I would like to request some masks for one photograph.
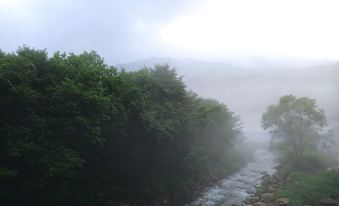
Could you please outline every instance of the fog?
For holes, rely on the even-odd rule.
[[[0,0],[0,25],[2,29],[0,36],[1,48],[5,51],[14,51],[21,45],[25,44],[38,48],[46,48],[48,52],[62,51],[78,53],[87,50],[96,50],[109,64],[132,70],[139,69],[144,66],[151,66],[156,63],[168,63],[177,69],[178,74],[182,76],[189,89],[204,97],[214,98],[223,102],[242,119],[245,129],[252,136],[260,131],[260,118],[267,105],[276,102],[280,96],[288,94],[316,98],[321,108],[325,109],[331,126],[338,127],[338,76],[339,65],[335,63],[339,58],[339,30],[336,25],[339,15],[336,9],[339,5],[337,1],[279,1],[275,2],[263,0],[257,1],[220,1],[216,0],[196,1],[174,1],[168,2],[148,0],[140,1],[76,1]]]
[[[135,70],[144,67],[151,67],[155,64],[171,64],[183,78],[189,89],[205,97],[216,99],[223,102],[233,111],[240,116],[244,126],[244,130],[249,139],[264,140],[268,140],[260,126],[261,115],[265,111],[267,106],[278,101],[280,96],[291,94],[299,97],[304,96],[316,99],[319,107],[324,109],[330,125],[334,129],[338,127],[339,108],[337,108],[339,83],[339,64],[337,63],[307,61],[303,60],[279,60],[255,59],[244,59],[242,64],[237,60],[230,60],[226,63],[209,62],[190,59],[152,58],[141,61],[137,61],[129,64],[122,64],[117,66],[129,70]]]
[[[297,206],[314,205],[339,206],[339,34],[339,0],[331,0],[109,0],[0,0],[0,181],[0,205],[103,205],[132,206],[136,205],[163,206],[175,205],[196,206],[253,206]]]

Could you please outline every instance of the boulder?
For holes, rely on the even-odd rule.
[[[253,196],[255,197],[250,197],[249,202],[250,203],[252,204],[259,201],[261,199],[259,197]]]
[[[250,200],[251,199],[247,198],[242,202],[245,203],[246,205],[250,204]]]
[[[286,181],[289,182],[291,181],[291,177],[289,176],[287,176]]]
[[[263,202],[256,202],[252,205],[257,206],[267,206],[267,204]]]
[[[286,171],[281,169],[282,170],[279,170],[272,176],[273,180],[274,183],[278,183],[283,181],[286,180],[289,175],[289,172]]]
[[[261,195],[261,199],[266,202],[268,202],[272,200],[274,195],[273,193],[266,193]]]
[[[276,205],[281,206],[287,206],[289,202],[289,198],[280,198],[276,200]]]
[[[277,184],[279,183],[271,185],[276,188],[282,187],[281,186],[281,184]]]
[[[242,203],[232,203],[231,206],[248,206],[246,204]]]
[[[268,187],[268,191],[271,193],[275,192],[277,189],[277,188],[272,185]]]

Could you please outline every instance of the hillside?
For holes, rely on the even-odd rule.
[[[145,66],[152,66],[155,64],[164,64],[168,63],[176,68],[178,74],[183,76],[183,80],[189,89],[194,91],[203,97],[214,98],[226,103],[233,111],[240,115],[248,132],[252,134],[257,134],[260,130],[260,120],[262,112],[265,110],[266,105],[277,100],[281,96],[287,94],[291,94],[299,96],[308,96],[312,98],[316,98],[320,107],[325,109],[329,122],[333,125],[338,125],[339,110],[337,106],[338,98],[337,94],[339,89],[339,63],[332,63],[302,67],[298,64],[295,69],[289,65],[283,70],[278,61],[274,62],[270,61],[266,63],[261,61],[259,65],[248,67],[236,66],[229,63],[223,63],[209,62],[190,59],[158,58],[151,58],[126,64],[121,64],[117,67],[129,70],[136,70]]]

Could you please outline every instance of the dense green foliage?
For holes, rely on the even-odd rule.
[[[320,142],[326,146],[330,146],[328,141],[330,137],[328,133],[323,129],[326,125],[326,118],[323,110],[319,109],[316,104],[316,100],[305,97],[298,98],[291,95],[287,95],[280,98],[279,103],[268,106],[267,110],[262,117],[262,126],[264,129],[269,131],[272,137],[272,146],[288,153],[293,153],[296,160],[302,160],[306,150],[314,150],[318,148]]]
[[[289,197],[290,200],[289,205],[293,206],[314,205],[320,205],[321,198],[327,198],[329,197],[334,199],[339,198],[339,173],[336,171],[328,172],[322,172],[315,174],[311,175],[306,173],[298,172],[291,174],[291,181],[281,189],[277,195],[277,196],[282,197]]]
[[[239,120],[224,105],[213,100],[203,99],[187,91],[180,77],[166,65],[158,65],[153,68],[147,68],[134,72],[119,71],[112,67],[107,66],[95,52],[83,53],[79,55],[56,53],[50,58],[45,51],[22,47],[15,53],[0,53],[0,205],[104,205],[116,202],[126,202],[142,205],[165,197],[170,202],[186,192],[192,184],[204,182],[211,177],[219,177],[233,170],[239,163],[232,145],[240,134]]]

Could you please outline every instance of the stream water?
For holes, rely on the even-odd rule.
[[[222,180],[214,186],[206,190],[202,195],[202,196],[188,206],[224,206],[239,205],[248,197],[254,194],[256,190],[261,184],[263,175],[267,173],[271,176],[275,171],[274,167],[278,165],[274,160],[274,156],[269,151],[265,150],[257,150],[254,154],[254,161],[250,162],[246,166],[236,173]]]

